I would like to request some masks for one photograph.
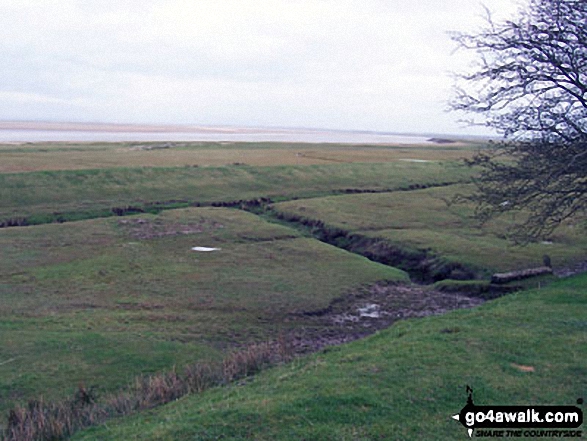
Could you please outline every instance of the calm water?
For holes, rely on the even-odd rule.
[[[110,142],[137,141],[141,142],[154,141],[238,141],[259,142],[268,141],[322,143],[354,143],[401,144],[419,144],[427,142],[428,137],[422,136],[401,135],[372,132],[312,131],[303,131],[240,133],[170,132],[122,132],[88,131],[48,130],[22,130],[0,129],[0,142],[30,142],[53,141],[78,142]]]

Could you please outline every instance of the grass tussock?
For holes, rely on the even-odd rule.
[[[215,386],[223,385],[256,373],[266,367],[290,360],[293,356],[293,351],[285,338],[280,338],[277,342],[255,344],[230,354],[218,363],[201,362],[185,367],[181,373],[175,370],[148,376],[137,377],[126,389],[118,393],[99,399],[95,387],[87,388],[81,384],[72,398],[56,402],[47,402],[42,399],[28,401],[27,405],[16,407],[10,410],[6,427],[0,434],[0,441],[40,441],[61,440],[84,428],[103,423],[111,418],[125,416],[174,401],[188,394],[199,393]]]

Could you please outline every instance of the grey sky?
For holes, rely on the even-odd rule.
[[[479,2],[468,0],[289,0],[194,0],[190,1],[118,0],[1,0],[0,9],[0,120],[34,120],[303,127],[410,132],[473,133],[462,129],[456,114],[444,112],[452,81],[448,72],[465,68],[471,55],[461,52],[452,55],[454,45],[445,32],[452,30],[474,30],[480,26],[484,10]],[[482,2],[499,18],[513,15],[518,3],[510,0],[486,0]]]

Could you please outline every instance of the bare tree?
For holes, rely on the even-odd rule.
[[[472,123],[485,125],[495,129],[504,136],[504,140],[476,154],[468,164],[481,170],[475,179],[476,191],[466,198],[476,203],[476,216],[484,221],[505,212],[520,212],[520,220],[513,231],[513,236],[519,243],[546,237],[564,220],[586,211],[587,197],[587,0],[528,0],[527,8],[520,10],[515,19],[495,24],[488,13],[486,28],[475,34],[456,33],[452,37],[460,47],[477,52],[478,59],[471,72],[460,74],[451,108],[472,114]]]

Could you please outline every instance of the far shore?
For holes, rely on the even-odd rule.
[[[370,131],[307,128],[218,126],[166,124],[93,123],[26,121],[0,121],[0,143],[7,144],[37,142],[153,142],[161,141],[178,142],[288,142],[311,143],[366,144],[393,145],[435,145],[485,141],[489,138],[484,137],[435,134],[398,133]]]
[[[0,121],[0,130],[28,130],[51,131],[79,131],[102,132],[149,133],[149,132],[162,133],[257,133],[265,133],[269,132],[278,133],[288,133],[300,131],[319,131],[321,130],[303,129],[272,129],[240,127],[218,126],[179,125],[167,124],[129,124],[107,123],[87,123],[65,122],[47,122],[25,121]]]

